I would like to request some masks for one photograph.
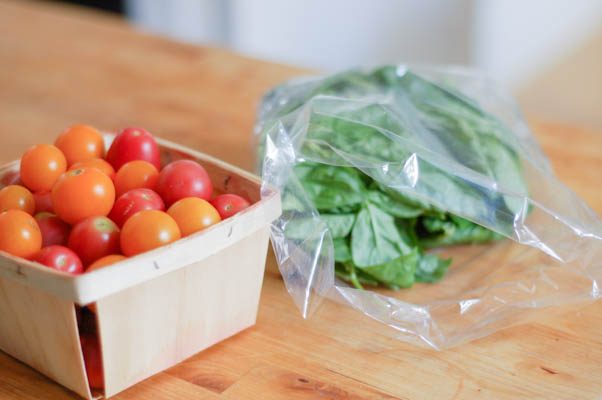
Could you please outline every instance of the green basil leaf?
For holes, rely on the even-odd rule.
[[[450,215],[448,219],[442,220],[437,218],[427,217],[421,218],[419,223],[421,227],[427,234],[419,237],[419,244],[424,248],[430,248],[444,246],[464,244],[475,244],[486,243],[504,237],[486,228],[467,220],[457,216]]]
[[[295,211],[299,212],[304,209],[303,202],[299,199],[289,190],[284,190],[282,196],[282,210],[286,212],[287,211]]]
[[[326,224],[321,221],[316,221],[315,217],[304,217],[301,216],[295,217],[289,219],[284,227],[284,233],[288,240],[304,240],[326,229]]]
[[[393,200],[393,201],[401,203],[417,209],[421,209],[426,212],[434,208],[426,202],[422,200],[412,196],[393,189],[375,181],[370,187],[370,189],[376,189],[382,192]]]
[[[352,263],[335,263],[335,272],[336,276],[343,280],[351,283],[355,287],[359,289],[364,289],[363,285],[378,286],[379,282],[355,267]]]
[[[415,280],[415,272],[417,267],[419,256],[418,250],[415,247],[411,252],[395,259],[379,265],[357,268],[364,273],[374,278],[380,282],[394,289],[411,287]]]
[[[351,244],[352,256],[354,264],[359,267],[363,267],[382,264],[397,258],[402,255],[406,254],[411,250],[410,245],[403,240],[402,236],[398,230],[394,217],[386,213],[376,206],[368,202],[362,208],[358,214],[351,235]]]
[[[341,238],[345,237],[349,235],[355,221],[356,215],[354,214],[327,214],[321,213],[320,217],[326,224],[330,232],[333,239],[337,238]]]
[[[452,259],[442,259],[432,254],[426,254],[421,256],[418,262],[416,271],[415,272],[415,278],[417,282],[428,282],[430,283],[438,281],[443,277],[452,261]]]
[[[351,251],[348,239],[344,238],[335,238],[333,240],[335,261],[342,263],[350,262],[352,260]]]
[[[327,165],[303,162],[295,166],[295,172],[308,196],[318,210],[325,210],[357,204],[363,202],[366,188],[360,172],[354,168],[346,167],[339,167]]]
[[[374,190],[370,190],[367,196],[369,201],[376,205],[381,209],[389,214],[399,218],[415,218],[423,213],[424,209],[418,205],[403,201],[399,198],[394,198],[383,192]]]

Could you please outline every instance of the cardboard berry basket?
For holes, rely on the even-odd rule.
[[[109,397],[254,324],[256,319],[268,244],[270,223],[279,216],[281,210],[279,193],[270,189],[260,198],[260,180],[256,176],[201,153],[163,140],[158,140],[162,153],[163,163],[182,158],[194,159],[204,166],[210,176],[216,192],[234,193],[246,197],[252,204],[249,208],[207,229],[168,245],[89,273],[71,276],[4,253],[0,253],[0,349],[89,400],[102,395]],[[80,343],[75,307],[96,303],[98,328],[104,373],[104,393],[93,393],[88,385]],[[0,177],[18,172],[19,162],[14,162],[0,168]],[[107,143],[113,136],[106,135]]]

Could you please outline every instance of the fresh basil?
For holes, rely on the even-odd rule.
[[[433,254],[423,254],[420,258],[417,264],[415,275],[415,280],[418,282],[427,282],[431,283],[440,280],[445,274],[452,261],[451,259],[442,259]]]
[[[333,239],[338,238],[343,238],[349,235],[355,222],[356,216],[355,214],[330,214],[322,213],[320,216],[321,218],[326,224],[330,232]]]
[[[367,267],[357,267],[364,273],[393,289],[406,288],[410,287],[414,284],[417,266],[419,263],[419,253],[416,247],[413,250],[406,254],[384,263]]]
[[[275,88],[265,99],[270,105],[262,110],[261,131],[265,139],[269,131],[285,129],[295,144],[294,187],[284,186],[283,207],[286,212],[285,236],[293,240],[300,240],[326,228],[333,242],[336,275],[357,287],[381,285],[396,289],[410,287],[416,282],[436,282],[444,276],[452,261],[424,251],[436,247],[463,244],[488,243],[512,232],[515,215],[526,207],[522,200],[527,192],[516,139],[499,120],[461,93],[423,78],[410,71],[399,71],[396,66],[388,66],[369,71],[353,70],[325,78]],[[308,201],[317,210],[322,221],[318,225],[305,206]],[[500,234],[459,216],[468,216],[496,229]]]

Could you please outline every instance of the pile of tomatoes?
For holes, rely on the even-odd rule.
[[[211,226],[249,206],[248,200],[234,194],[222,194],[214,197],[212,182],[205,169],[197,161],[177,160],[162,167],[159,146],[150,133],[141,128],[127,128],[117,135],[106,153],[103,136],[97,129],[86,125],[75,125],[60,134],[53,145],[40,143],[26,151],[21,157],[19,176],[13,179],[20,184],[12,184],[0,189],[0,250],[72,274],[80,274],[162,246]]]
[[[21,157],[19,174],[2,178],[5,185],[0,191],[0,250],[70,274],[79,274],[97,269],[170,243],[211,226],[249,206],[249,201],[235,194],[215,195],[210,177],[200,164],[191,160],[176,160],[162,167],[159,146],[151,134],[141,128],[127,128],[117,135],[107,152],[103,136],[97,129],[86,125],[75,125],[60,134],[53,145],[39,144],[27,150]],[[95,306],[78,310],[82,346],[90,384],[94,388],[102,388],[102,370],[94,316]]]

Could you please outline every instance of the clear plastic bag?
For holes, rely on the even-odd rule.
[[[272,185],[282,190],[283,214],[272,226],[271,238],[280,270],[288,291],[304,316],[308,317],[323,297],[345,303],[374,319],[394,328],[399,339],[439,349],[450,347],[491,333],[520,321],[529,311],[599,298],[599,290],[602,225],[593,211],[555,177],[549,163],[534,139],[512,100],[485,77],[461,68],[412,68],[400,65],[347,72],[326,77],[306,78],[286,83],[267,93],[261,106],[256,131],[259,147],[259,167],[265,184]],[[382,288],[358,289],[336,278],[332,226],[324,221],[300,180],[297,166],[302,163],[354,168],[380,187],[431,207],[466,219],[507,238],[484,245],[472,245],[431,250],[443,257],[452,256],[453,262],[446,276],[434,283],[417,283],[411,288],[395,291]],[[369,257],[379,257],[378,250]]]

